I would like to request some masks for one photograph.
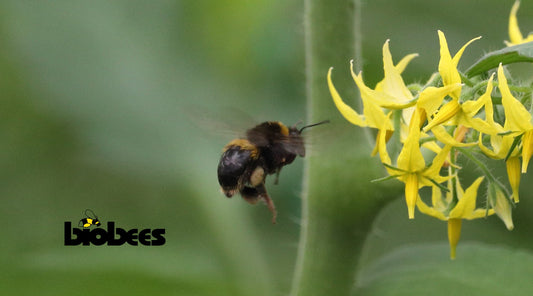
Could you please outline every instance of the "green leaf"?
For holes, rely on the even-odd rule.
[[[509,248],[478,243],[459,243],[457,260],[449,260],[449,250],[447,242],[437,244],[417,244],[399,248],[381,257],[362,270],[358,278],[354,295],[430,295],[434,296],[445,295],[531,295],[531,274],[533,274],[533,253]]]
[[[506,64],[521,62],[533,62],[533,42],[526,43],[509,47],[499,50],[488,53],[475,63],[465,72],[468,77],[472,77],[480,74],[484,72],[498,67],[499,63]]]

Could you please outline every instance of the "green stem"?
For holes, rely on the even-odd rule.
[[[499,187],[508,195],[507,188],[492,174],[491,170],[487,167],[485,163],[472,154],[472,152],[465,148],[457,147],[454,148],[457,149],[457,150],[475,164],[477,165],[477,166],[483,173],[489,182],[495,184]]]
[[[328,68],[335,66],[333,78],[338,89],[345,98],[356,98],[356,88],[349,74],[349,61],[355,57],[356,68],[361,65],[360,48],[361,44],[359,28],[360,0],[305,0],[305,31],[308,123],[328,119],[332,121],[327,127],[338,137],[319,148],[319,153],[306,157],[302,201],[302,225],[298,257],[291,295],[349,295],[353,288],[363,244],[375,217],[386,201],[400,195],[398,188],[392,193],[381,183],[371,183],[371,180],[383,177],[384,172],[377,159],[370,157],[371,145],[365,139],[365,130],[354,126],[345,121],[334,106],[326,84],[326,76]],[[308,131],[314,133],[317,129]]]

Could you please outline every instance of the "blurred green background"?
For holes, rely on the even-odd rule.
[[[228,127],[235,122],[278,120],[290,125],[306,118],[304,67],[303,1],[1,1],[0,6],[0,127],[1,195],[0,295],[212,295],[287,295],[290,290],[299,237],[302,159],[283,169],[277,187],[271,177],[266,183],[278,209],[278,225],[270,225],[270,214],[264,205],[251,206],[237,197],[228,200],[219,191],[215,172],[222,148],[232,137]],[[507,36],[507,21],[512,1],[375,1],[363,1],[364,78],[371,86],[382,78],[381,47],[386,39],[391,39],[391,51],[396,61],[412,51],[420,54],[405,71],[406,83],[425,80],[436,68],[439,58],[437,28],[445,31],[452,54],[473,37],[484,36],[469,47],[460,63],[463,70],[487,51],[501,48]],[[382,211],[366,244],[362,270],[395,250],[407,250],[417,242],[436,244],[441,262],[449,262],[445,223],[417,215],[416,221],[408,221],[400,191],[398,199]],[[67,247],[63,245],[63,221],[78,222],[85,208],[93,209],[103,223],[114,221],[122,228],[166,228],[166,245],[159,247],[130,246],[112,247]],[[533,202],[529,193],[533,188],[530,175],[524,175],[520,205],[514,213],[515,229],[509,233],[497,218],[464,223],[458,259],[476,244],[493,245],[529,252],[533,243]],[[524,34],[533,28],[533,3],[523,3],[518,18]],[[345,69],[336,69],[336,76],[349,75],[347,60]],[[331,120],[346,124],[340,116]]]

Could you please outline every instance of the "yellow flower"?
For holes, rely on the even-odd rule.
[[[458,63],[464,51],[469,44],[476,40],[482,37],[478,37],[474,38],[468,42],[457,52],[453,58],[452,58],[448,48],[447,42],[445,36],[443,32],[439,30],[438,32],[440,45],[440,59],[438,67],[439,72],[443,81],[444,86],[456,84],[461,82],[461,78],[457,68]],[[457,89],[450,95],[455,99],[459,99],[461,89]]]
[[[457,90],[461,91],[462,83],[457,83],[438,88],[436,87],[428,87],[423,90],[420,94],[417,103],[416,102],[417,107],[423,109],[428,116],[434,114],[439,108],[444,98]]]
[[[350,106],[343,102],[342,98],[340,96],[334,86],[331,79],[331,75],[333,68],[330,68],[327,75],[327,80],[330,93],[337,108],[346,120],[355,125],[362,127],[366,127],[367,123],[364,117],[351,108]]]
[[[337,108],[346,119],[353,124],[363,127],[371,127],[379,130],[376,139],[376,143],[372,156],[386,147],[379,144],[379,139],[383,136],[386,142],[390,137],[394,129],[390,119],[391,115],[390,109],[402,109],[414,105],[416,101],[402,79],[401,75],[408,64],[418,54],[411,54],[406,56],[396,65],[393,64],[392,57],[389,48],[389,40],[387,40],[383,46],[382,50],[383,54],[384,76],[383,80],[378,83],[374,89],[369,88],[363,81],[362,72],[355,74],[353,70],[353,60],[350,65],[351,75],[360,91],[363,104],[363,114],[360,114],[344,102],[335,88],[331,79],[332,68],[328,70],[327,80],[330,93]],[[387,155],[383,157],[380,153],[381,161],[390,165],[390,160]]]
[[[433,119],[423,130],[426,131],[431,129],[436,138],[440,141],[446,144],[458,147],[475,145],[477,143],[460,143],[456,141],[447,133],[443,127],[438,125],[446,124],[461,125],[472,128],[482,133],[493,135],[504,132],[502,127],[494,122],[492,112],[493,114],[491,93],[493,89],[492,81],[494,76],[491,76],[487,85],[486,92],[476,100],[471,100],[467,101],[462,104],[457,103],[457,100],[453,100],[441,108],[441,109]],[[486,120],[475,117],[478,114],[482,107],[485,107],[486,113],[490,115]]]
[[[510,46],[524,43],[528,42],[533,41],[533,34],[530,34],[524,39],[522,34],[519,28],[517,19],[516,15],[519,7],[520,5],[520,1],[515,1],[514,5],[512,7],[509,18],[509,29],[508,27],[510,41],[504,41],[507,46]]]
[[[494,214],[494,209],[476,209],[477,190],[485,177],[480,177],[473,182],[471,186],[464,191],[460,184],[458,176],[447,183],[450,190],[443,199],[441,191],[437,186],[432,186],[432,206],[430,207],[419,198],[416,204],[420,212],[448,222],[448,236],[450,247],[450,255],[451,259],[455,259],[456,255],[456,247],[460,238],[462,219],[470,220],[485,217]],[[453,190],[455,187],[457,200],[454,200]],[[451,186],[454,181],[455,186]],[[454,207],[450,210],[450,206]],[[456,202],[455,206],[452,204]]]
[[[410,123],[408,136],[400,153],[397,160],[397,169],[392,168],[388,168],[389,174],[396,176],[401,181],[405,183],[405,195],[409,219],[414,219],[414,211],[418,197],[418,189],[425,186],[431,186],[434,182],[441,183],[447,180],[447,178],[440,176],[439,172],[450,150],[451,146],[445,146],[434,158],[431,166],[426,167],[425,161],[421,152],[419,143],[420,135],[420,118],[418,108],[413,114]],[[382,138],[379,145],[384,145]],[[382,153],[388,157],[386,150]]]
[[[445,87],[453,87],[449,94],[453,99],[447,103],[438,110],[436,114],[433,114],[436,106],[440,106],[444,97],[440,97],[440,101],[435,101],[431,103],[432,109],[426,110],[428,118],[428,124],[423,131],[427,131],[446,122],[451,119],[461,110],[461,106],[458,101],[461,93],[462,84],[461,83],[461,78],[457,68],[458,63],[464,51],[469,44],[482,37],[474,38],[468,42],[457,52],[453,58],[451,56],[444,33],[440,30],[438,31],[440,46],[440,59],[438,69]],[[425,105],[429,105],[427,102]]]
[[[512,189],[514,202],[517,203],[519,202],[519,194],[520,178],[521,176],[520,171],[520,167],[521,167],[519,158],[515,156],[512,156],[507,159],[506,164],[508,179]]]
[[[362,72],[356,75],[353,70],[353,61],[351,61],[351,74],[360,91],[363,104],[363,116],[358,113],[349,106],[345,104],[332,83],[331,76],[332,68],[329,69],[327,77],[328,86],[334,102],[336,106],[344,117],[349,121],[354,124],[362,127],[367,126],[379,129],[393,130],[392,124],[386,124],[385,121],[387,115],[382,108],[391,109],[402,109],[414,105],[416,102],[402,79],[401,74],[409,62],[418,54],[411,54],[406,56],[396,65],[393,64],[392,57],[389,48],[389,40],[387,40],[383,46],[384,79],[377,84],[374,90],[366,86],[362,77]]]
[[[413,101],[413,96],[405,84],[401,76],[401,74],[409,62],[419,54],[410,54],[405,57],[395,66],[393,63],[389,47],[389,39],[384,44],[382,49],[384,73],[384,79],[377,84],[374,90],[368,89],[364,83],[361,72],[357,76],[353,71],[353,62],[351,69],[352,76],[360,90],[362,89],[366,89],[368,93],[367,94],[382,107],[390,109],[402,109],[413,105],[417,102]]]
[[[490,136],[490,141],[493,151],[483,145],[482,138],[483,134],[480,132],[478,143],[479,147],[484,154],[489,157],[495,159],[504,159],[508,154],[513,142],[513,136],[505,135],[506,136],[494,135]],[[519,149],[515,149],[515,152],[511,155],[518,155],[517,150]]]
[[[514,97],[511,93],[507,83],[507,80],[504,74],[501,62],[498,69],[499,88],[502,96],[502,104],[504,108],[505,117],[504,130],[511,132],[511,135],[516,136],[523,135],[522,140],[522,173],[526,173],[529,161],[533,153],[533,125],[531,122],[532,116],[522,103]]]

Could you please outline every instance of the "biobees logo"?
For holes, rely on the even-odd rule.
[[[133,246],[138,246],[139,244],[146,246],[159,246],[164,245],[166,241],[164,237],[165,229],[161,228],[155,229],[144,229],[140,230],[136,228],[130,230],[126,230],[115,226],[115,222],[111,221],[107,221],[107,230],[100,227],[102,223],[96,214],[91,209],[87,209],[83,212],[84,216],[78,223],[78,227],[72,227],[72,223],[68,221],[64,222],[64,242],[65,246],[72,246],[81,245],[85,246],[94,245],[98,246],[106,244],[109,246],[119,246],[127,243]]]

